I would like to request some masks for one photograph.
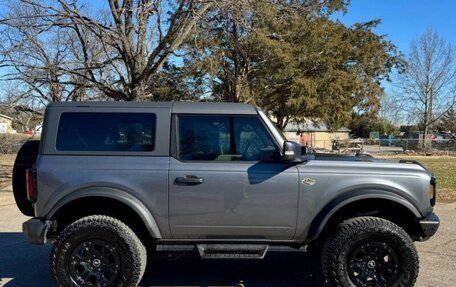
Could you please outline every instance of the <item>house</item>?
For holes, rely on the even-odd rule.
[[[302,122],[298,123],[292,122],[288,123],[284,129],[284,134],[287,139],[292,140],[298,142],[303,146],[311,147],[317,149],[332,150],[333,140],[349,140],[349,135],[350,129],[343,127],[336,130],[330,130],[327,125],[321,122],[315,122],[309,119],[307,119]]]
[[[13,132],[12,125],[13,120],[11,117],[1,114],[0,115],[0,134],[3,134]]]

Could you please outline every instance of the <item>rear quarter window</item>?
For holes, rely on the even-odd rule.
[[[156,115],[152,113],[111,113],[89,112],[66,112],[61,114],[58,129],[56,144],[56,149],[60,151],[106,151],[110,152],[121,151],[153,151],[155,147],[156,121]]]

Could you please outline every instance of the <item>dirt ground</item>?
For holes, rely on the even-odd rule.
[[[14,163],[15,155],[11,154],[0,154],[0,191],[7,191],[11,182],[12,170],[13,165]]]
[[[303,253],[278,252],[268,254],[264,260],[258,261],[239,260],[213,261],[204,261],[194,257],[186,257],[175,260],[159,259],[149,260],[146,273],[140,286],[196,286],[207,287],[211,286],[236,287],[289,287],[324,286],[319,267],[319,259]],[[0,286],[15,287],[32,287],[53,286],[49,271],[49,259],[50,245],[42,246],[31,245],[27,243],[21,232],[21,223],[28,219],[21,214],[15,206],[13,197],[11,192],[0,192]],[[425,287],[454,286],[456,279],[456,226],[453,222],[456,215],[456,203],[438,203],[435,210],[441,219],[441,227],[437,234],[427,242],[417,243],[420,259],[420,274],[416,286]]]

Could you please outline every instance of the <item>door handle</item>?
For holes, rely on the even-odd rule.
[[[175,180],[175,184],[180,185],[198,185],[203,183],[204,181],[205,180],[201,177],[199,177],[192,175],[188,175],[184,177],[177,177]]]

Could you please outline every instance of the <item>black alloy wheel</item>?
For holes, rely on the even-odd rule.
[[[117,286],[128,287],[138,285],[145,270],[147,258],[145,247],[132,230],[122,222],[114,218],[102,215],[95,215],[82,218],[67,226],[61,233],[51,252],[51,273],[58,286],[91,287]]]
[[[347,267],[351,281],[357,286],[364,286],[368,287],[373,286],[391,286],[398,278],[401,267],[401,263],[398,255],[394,248],[384,241],[369,241],[369,240],[360,243],[351,253],[349,256]]]
[[[119,252],[115,248],[114,246],[106,241],[97,239],[91,239],[81,243],[72,250],[70,257],[70,263],[68,267],[72,281],[81,286],[88,283],[94,286],[112,286],[113,283],[116,282],[120,274],[121,266],[121,261]]]
[[[411,238],[402,228],[390,221],[376,217],[356,217],[344,221],[338,225],[332,233],[327,237],[322,250],[322,271],[329,286],[336,287],[398,287],[413,286],[418,276],[419,266],[418,254]]]

